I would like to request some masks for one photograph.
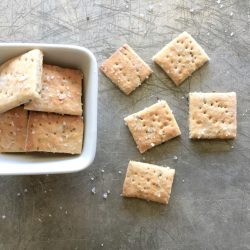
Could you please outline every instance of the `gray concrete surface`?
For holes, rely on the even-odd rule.
[[[128,249],[195,250],[202,249],[245,250],[250,249],[250,130],[250,87],[250,2],[246,0],[197,0],[193,1],[177,0],[156,1],[138,0],[63,0],[57,1],[43,0],[1,0],[0,5],[0,42],[40,42],[73,44],[85,46],[95,53],[99,64],[117,48],[125,42],[129,43],[145,61],[149,63],[155,74],[129,97],[120,92],[109,80],[100,74],[98,133],[97,155],[94,164],[87,170],[76,174],[43,176],[0,177],[0,250],[19,249],[35,250],[48,249],[58,250],[75,249]],[[201,141],[193,142],[188,139],[187,112],[187,100],[182,98],[190,91],[236,91],[238,95],[238,138],[233,141]],[[123,124],[123,117],[155,102],[159,98],[166,99],[173,110],[182,131],[182,136],[140,155],[128,130]],[[151,58],[160,48],[183,30],[190,32],[205,49],[211,58],[211,62],[197,72],[177,89],[165,74],[151,62]],[[134,199],[123,199],[120,195],[127,164],[130,159],[174,167],[176,172],[170,204],[166,206]],[[105,201],[101,195],[109,189],[111,193]],[[96,195],[91,194],[92,187],[96,187]],[[172,159],[176,155],[178,160]]]

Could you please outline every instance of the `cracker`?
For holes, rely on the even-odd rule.
[[[29,151],[41,151],[46,152],[59,153],[80,154],[82,149],[83,133],[83,122],[82,117],[78,116],[61,115],[52,113],[34,112],[31,111],[29,116],[28,125],[28,130],[26,150]]]
[[[1,114],[0,115],[0,152],[24,152],[25,150],[25,146],[27,127],[28,116],[28,112],[22,107],[18,107]]]
[[[12,59],[6,62],[0,66],[0,113],[4,112],[20,105],[26,103],[35,98],[39,96],[39,92],[41,88],[42,63],[43,59],[43,55],[41,51],[37,49],[35,49]]]
[[[236,107],[236,93],[232,92],[227,93],[189,93],[189,134],[190,138],[197,139],[231,139],[236,137],[237,124],[236,117],[237,108]]]
[[[42,87],[40,97],[38,97],[29,103],[25,105],[25,109],[37,111],[50,112],[73,115],[82,115],[82,105],[81,101],[82,91],[82,73],[78,70],[71,69],[50,65],[43,64]]]
[[[128,197],[133,197],[153,201],[165,204],[168,204],[169,198],[170,198],[171,190],[175,172],[175,170],[168,167],[162,167],[155,165],[139,162],[134,161],[130,161],[128,165],[127,171],[123,187],[123,196]]]
[[[191,35],[186,32],[184,32],[168,44],[153,57],[153,61],[156,63],[164,70],[177,86],[179,85],[195,71],[198,69],[209,60],[208,56],[198,43],[193,39]]]
[[[120,48],[109,58],[102,64],[100,68],[103,73],[116,85],[126,94],[128,95],[139,86],[143,83],[143,81],[149,77],[152,72],[150,68],[135,52],[129,45],[125,44]]]
[[[142,153],[151,148],[155,146],[171,139],[181,134],[180,130],[172,112],[168,105],[165,101],[159,101],[159,102],[137,113],[130,115],[124,119],[130,130],[140,152]]]

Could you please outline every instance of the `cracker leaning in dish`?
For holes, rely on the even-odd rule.
[[[9,60],[0,66],[0,113],[4,112],[28,102],[34,98],[39,96],[39,92],[41,88],[41,80],[42,70],[43,54],[40,50],[35,49]]]
[[[79,70],[64,68],[54,65],[43,64],[43,55],[42,51],[35,49],[8,61],[0,66],[0,152],[33,152],[37,151],[42,152],[80,154],[82,150],[84,124],[82,116],[82,74]]]

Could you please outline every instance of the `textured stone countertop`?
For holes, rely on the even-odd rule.
[[[79,173],[65,175],[0,177],[0,250],[24,249],[31,250],[105,249],[136,250],[142,249],[181,250],[215,249],[226,250],[250,250],[250,97],[250,0],[159,0],[62,0],[58,1],[46,0],[1,0],[0,5],[0,42],[33,42],[73,44],[88,47],[95,55],[99,64],[117,48],[126,42],[152,67],[154,74],[130,96],[126,96],[100,73],[99,88],[98,141],[95,161],[88,169]],[[188,102],[185,97],[190,91],[219,92],[236,91],[238,100],[238,135],[236,140],[192,141],[188,139]],[[140,155],[122,117],[155,103],[158,98],[167,100],[174,113],[183,135]],[[176,173],[170,202],[167,206],[134,199],[124,199],[120,195],[127,165],[130,159],[176,168]],[[184,30],[192,34],[210,56],[211,60],[178,88],[173,84],[160,68],[152,63],[151,57],[169,41]],[[108,189],[111,193],[105,201],[102,196]],[[90,192],[93,187],[97,190],[95,196]]]

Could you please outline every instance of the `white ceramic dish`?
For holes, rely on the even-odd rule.
[[[20,154],[0,154],[0,175],[16,175],[39,174],[44,174],[67,173],[79,171],[84,169],[90,165],[94,160],[96,149],[97,125],[97,107],[98,81],[97,64],[94,55],[86,48],[76,46],[52,44],[12,43],[0,43],[0,64],[9,59],[32,49],[37,48],[41,49],[44,53],[44,62],[60,66],[80,69],[84,74],[84,86],[83,90],[84,102],[83,106],[85,126],[83,146],[82,155],[76,155],[46,154],[41,153],[33,154],[28,153]]]

